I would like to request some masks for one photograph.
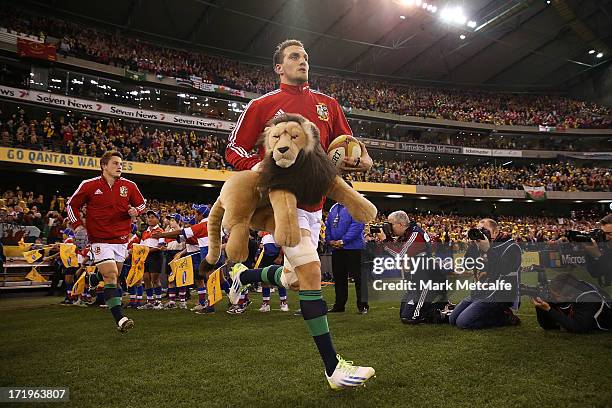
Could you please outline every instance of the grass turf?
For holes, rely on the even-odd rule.
[[[534,309],[525,303],[520,312],[522,326],[473,332],[463,331],[447,326],[405,326],[399,320],[397,303],[371,303],[370,315],[360,316],[350,306],[345,314],[329,314],[330,328],[338,351],[344,358],[375,367],[377,374],[364,388],[334,392],[327,385],[318,353],[301,318],[278,311],[278,296],[273,293],[271,313],[259,313],[260,295],[252,295],[254,302],[245,315],[227,315],[223,304],[214,315],[203,316],[182,310],[162,311],[129,311],[137,326],[125,336],[117,333],[108,310],[50,305],[61,299],[36,297],[0,299],[0,386],[69,386],[72,407],[222,407],[227,406],[444,407],[608,407],[612,406],[612,338],[604,334],[578,336],[562,332],[543,332],[536,323]],[[325,288],[324,294],[329,304],[333,303],[333,288]],[[290,294],[290,305],[294,311],[298,306],[296,294]]]

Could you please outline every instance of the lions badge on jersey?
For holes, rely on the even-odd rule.
[[[128,193],[128,188],[125,186],[121,186],[119,192],[120,190],[120,196],[123,197],[127,197]]]
[[[320,103],[316,105],[317,114],[319,119],[324,121],[328,121],[329,119],[329,114],[328,109],[325,103]]]

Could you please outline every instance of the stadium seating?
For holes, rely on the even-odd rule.
[[[459,89],[426,88],[380,81],[344,78],[314,73],[310,78],[311,86],[336,98],[347,109],[354,108],[387,113],[499,125],[553,126],[561,128],[611,128],[612,122],[607,118],[611,113],[610,108],[558,95],[542,95],[510,94]],[[276,88],[276,78],[270,67],[243,63],[223,57],[207,54],[183,51],[163,47],[116,34],[49,17],[34,16],[22,10],[6,8],[0,17],[0,27],[38,36],[58,38],[57,50],[59,54],[142,71],[162,76],[186,78],[196,74],[201,80],[241,90],[263,94]]]
[[[126,125],[116,119],[100,120],[82,115],[58,116],[49,112],[46,116],[39,118],[22,109],[16,113],[5,112],[2,122],[6,124],[1,128],[0,145],[38,150],[50,150],[64,153],[98,157],[105,151],[113,149],[122,152],[127,160],[148,163],[215,169],[229,169],[224,160],[226,138],[197,131],[148,129],[142,124]],[[534,163],[523,166],[497,166],[490,164],[477,167],[436,164],[410,160],[393,160],[389,161],[377,161],[371,170],[364,175],[354,175],[354,179],[359,181],[486,189],[521,189],[523,185],[544,186],[547,191],[612,191],[612,171],[608,168],[579,166],[569,163]]]

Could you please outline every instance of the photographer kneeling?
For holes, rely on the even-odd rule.
[[[429,281],[438,283],[445,282],[446,273],[437,267],[429,268],[421,266],[411,271],[408,277],[404,277],[404,269],[401,274],[405,279],[415,283],[418,289],[408,290],[403,296],[400,306],[400,318],[403,323],[408,324],[435,323],[446,323],[449,309],[453,306],[448,303],[446,290],[419,289],[419,282]],[[388,223],[375,230],[376,241],[387,256],[398,257],[420,258],[424,260],[434,256],[430,238],[426,231],[410,220],[407,214],[403,211],[395,211],[388,216]]]
[[[475,277],[476,282],[492,284],[502,280],[512,285],[511,291],[472,290],[470,296],[459,303],[452,312],[449,319],[450,324],[462,329],[482,329],[486,328],[520,324],[519,318],[513,314],[510,308],[518,299],[518,274],[521,264],[521,249],[511,238],[501,233],[497,222],[491,219],[483,219],[479,222],[478,229],[472,229],[468,234],[469,238],[477,248],[478,255],[484,259],[484,271],[477,271]]]
[[[532,302],[536,308],[537,318],[540,327],[546,330],[555,330],[564,329],[569,332],[576,333],[586,333],[599,330],[608,331],[612,326],[612,307],[609,296],[602,290],[584,281],[579,280],[567,272],[553,278],[549,284],[548,297],[549,303],[540,297],[532,298]]]
[[[600,220],[601,230],[596,230],[597,240],[591,238],[591,243],[585,245],[586,260],[586,264],[589,274],[598,279],[599,286],[608,286],[612,284],[612,214],[609,214]]]

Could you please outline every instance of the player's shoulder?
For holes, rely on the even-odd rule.
[[[277,98],[281,97],[281,89],[277,89],[272,91],[251,100],[247,105],[247,109],[250,108],[264,106],[272,101],[276,100]]]
[[[100,176],[92,178],[83,180],[77,189],[77,191],[80,191],[86,193],[94,188],[99,185],[99,184],[102,179],[103,178]]]
[[[87,186],[99,183],[102,179],[101,175],[93,178],[86,179],[81,182],[81,185],[86,186]]]
[[[122,185],[124,185],[132,187],[137,187],[136,183],[126,178],[122,177],[117,181],[120,181]]]
[[[315,90],[311,88],[310,91],[318,100],[326,101],[332,104],[337,104],[337,103],[336,99],[324,93],[317,90]]]

